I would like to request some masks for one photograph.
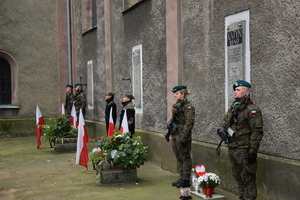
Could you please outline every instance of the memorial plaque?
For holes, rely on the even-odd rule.
[[[132,57],[133,75],[133,96],[135,97],[134,102],[134,106],[137,108],[141,108],[141,98],[142,84],[141,73],[142,68],[141,63],[141,49],[135,49],[134,51],[133,49]]]
[[[86,94],[87,101],[87,105],[88,109],[93,109],[94,100],[93,93],[94,89],[93,82],[93,63],[92,61],[88,61],[87,64],[87,96]]]
[[[232,86],[234,82],[241,79],[245,79],[245,69],[246,65],[245,56],[245,45],[246,47],[245,41],[246,21],[241,21],[234,23],[230,24],[227,28],[227,60],[228,90],[228,106],[231,106],[230,105],[234,99]]]

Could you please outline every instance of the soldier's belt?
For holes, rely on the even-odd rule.
[[[232,142],[243,141],[248,141],[250,139],[250,135],[246,134],[248,135],[235,136],[235,137],[231,139]]]

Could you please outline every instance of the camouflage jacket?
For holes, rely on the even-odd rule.
[[[66,93],[66,97],[65,108],[65,113],[69,115],[71,114],[71,110],[73,105],[74,98],[74,94],[72,92],[70,93]]]
[[[83,114],[85,113],[86,101],[86,97],[85,93],[81,90],[82,91],[76,92],[74,99],[74,102],[77,115],[80,111],[80,107],[82,110]]]
[[[238,107],[239,110],[237,116],[237,123],[232,123],[231,128],[236,134],[232,137],[228,134],[228,148],[245,148],[252,152],[257,153],[261,139],[262,141],[263,134],[263,123],[262,114],[260,108],[254,104],[250,98],[248,98],[245,103]],[[234,106],[235,101],[233,103],[225,115],[221,123],[217,129],[225,128],[229,120],[232,113],[236,108]]]
[[[172,114],[172,116],[168,123],[169,124],[171,123],[173,119],[178,128],[172,131],[173,136],[174,135],[181,135],[181,140],[184,141],[192,140],[191,133],[192,135],[192,129],[194,124],[195,114],[195,109],[193,105],[188,101],[186,100],[182,100],[184,101],[177,102],[173,105]]]

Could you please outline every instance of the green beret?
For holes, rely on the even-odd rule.
[[[114,96],[116,94],[114,93],[115,92],[110,91],[106,92],[106,95],[109,96]]]
[[[83,85],[80,83],[76,83],[74,87],[81,86]]]
[[[173,94],[174,93],[181,90],[186,89],[188,88],[185,86],[175,86],[172,90]]]
[[[240,80],[236,81],[233,85],[233,90],[237,89],[235,88],[237,87],[244,86],[250,88],[252,87],[250,83],[246,81],[242,80]]]
[[[133,95],[129,94],[127,94],[123,95],[131,99],[135,99]]]
[[[69,88],[67,87],[73,88],[73,85],[66,85],[66,88]]]

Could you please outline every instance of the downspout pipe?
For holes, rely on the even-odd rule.
[[[66,18],[67,20],[67,39],[68,55],[68,81],[70,85],[74,84],[72,82],[72,61],[71,44],[71,29],[70,25],[71,27],[70,16],[70,0],[66,0],[67,8]]]

